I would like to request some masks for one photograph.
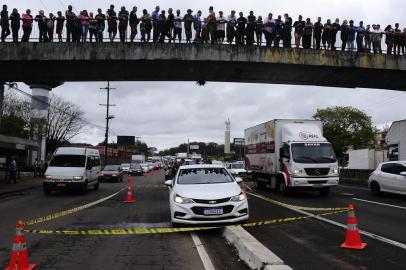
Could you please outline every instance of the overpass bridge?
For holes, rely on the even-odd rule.
[[[390,55],[305,49],[268,48],[255,46],[174,44],[134,43],[4,43],[0,45],[0,81],[19,81],[31,84],[45,84],[52,88],[60,82],[75,81],[203,81],[257,83],[308,85],[353,88],[373,88],[406,91],[406,58]]]

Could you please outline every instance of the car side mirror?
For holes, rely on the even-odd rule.
[[[167,180],[164,182],[165,184],[166,185],[169,187],[172,187],[173,183],[173,180]]]
[[[401,175],[406,177],[406,171],[402,172],[400,172],[400,176]]]
[[[243,182],[243,179],[240,177],[235,177],[236,182],[239,183]]]

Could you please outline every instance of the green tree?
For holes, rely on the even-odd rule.
[[[349,106],[345,107],[335,107],[323,109],[318,109],[313,118],[320,120],[323,125],[323,129],[324,137],[332,144],[338,158],[342,163],[345,153],[350,149],[356,149],[369,148],[373,146],[375,142],[375,138],[374,127],[373,128],[371,117],[358,109]]]

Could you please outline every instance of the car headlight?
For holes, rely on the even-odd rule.
[[[73,180],[82,180],[83,178],[83,176],[75,176],[74,175]]]
[[[46,180],[52,180],[52,176],[48,176],[50,175],[46,176],[45,175]]]
[[[190,204],[195,202],[193,200],[188,198],[184,198],[178,195],[175,195],[174,201],[177,203],[182,204]]]
[[[231,197],[230,201],[235,202],[242,201],[246,199],[246,196],[243,192],[238,195]]]
[[[295,176],[303,176],[304,175],[304,171],[301,169],[297,169],[293,170],[293,171],[292,175]]]
[[[331,174],[336,175],[338,175],[338,169],[336,168],[331,168],[331,172],[330,170]]]
[[[118,175],[114,174],[113,173],[112,177],[116,177]]]

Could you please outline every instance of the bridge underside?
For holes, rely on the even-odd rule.
[[[313,51],[289,49],[270,49],[253,47],[243,48],[235,46],[224,46],[173,44],[123,44],[115,43],[93,44],[36,44],[27,43],[12,46],[1,44],[0,57],[0,81],[49,82],[86,81],[193,81],[201,80],[206,81],[305,85],[354,88],[358,87],[399,90],[406,90],[405,70],[406,62],[403,57],[337,52]]]

